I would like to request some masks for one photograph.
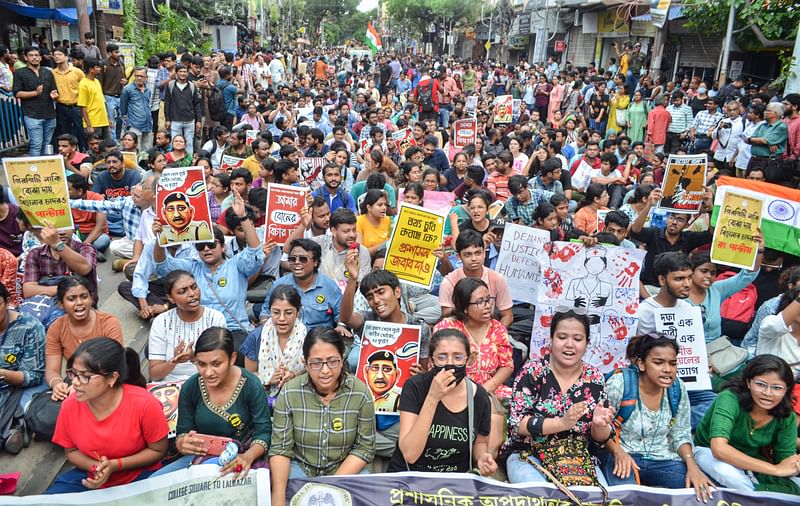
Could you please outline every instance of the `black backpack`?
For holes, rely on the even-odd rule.
[[[25,421],[30,434],[40,441],[51,441],[54,434],[56,423],[62,402],[52,400],[52,390],[41,392],[35,395],[26,409],[25,414]]]
[[[225,120],[227,115],[227,107],[225,102],[223,90],[232,84],[229,83],[220,88],[218,85],[211,87],[210,94],[208,98],[208,109],[211,120],[220,122]]]
[[[432,94],[433,86],[433,80],[432,78],[428,80],[427,85],[418,85],[418,104],[421,112],[430,112],[434,110],[433,93]]]

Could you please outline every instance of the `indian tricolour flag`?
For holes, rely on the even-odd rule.
[[[761,230],[764,237],[766,247],[794,255],[800,256],[800,190],[790,188],[778,185],[739,178],[723,176],[718,179],[712,218],[712,224],[716,223],[719,208],[727,191],[734,191],[739,194],[757,197],[763,200]]]
[[[373,53],[379,52],[382,48],[382,44],[381,39],[378,33],[370,21],[368,24],[365,39],[366,44],[370,47]]]

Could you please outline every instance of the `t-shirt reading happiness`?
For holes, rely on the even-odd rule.
[[[408,468],[399,447],[395,449],[388,468],[388,472],[415,471],[442,472],[468,472],[472,467],[472,462],[468,463],[470,452],[468,421],[468,411],[466,404],[461,412],[453,413],[440,401],[437,405],[423,453],[415,463],[408,463]],[[404,383],[398,411],[419,414],[433,382],[432,372],[413,376]],[[488,394],[480,385],[475,384],[473,442],[478,434],[488,437],[491,421],[491,409]]]

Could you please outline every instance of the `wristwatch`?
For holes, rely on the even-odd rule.
[[[57,252],[61,252],[62,251],[66,248],[66,244],[62,241],[59,241],[54,247],[54,248]]]

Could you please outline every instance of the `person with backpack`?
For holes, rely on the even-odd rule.
[[[164,101],[165,121],[165,127],[169,129],[173,139],[180,134],[186,141],[186,151],[194,154],[194,140],[195,132],[199,132],[202,126],[203,105],[201,96],[194,82],[188,81],[188,70],[186,66],[179,63],[176,67],[176,78],[168,83]]]
[[[437,120],[439,112],[439,106],[438,101],[435,97],[439,97],[440,87],[439,80],[431,77],[429,67],[422,70],[422,76],[419,81],[418,85],[414,88],[413,93],[414,100],[416,101],[419,112],[419,116],[418,121],[423,122],[430,120]]]
[[[694,461],[690,422],[690,404],[685,384],[677,377],[677,361],[679,347],[675,339],[659,334],[647,334],[631,338],[626,351],[631,366],[615,370],[606,377],[606,390],[610,407],[615,410],[615,437],[608,441],[600,455],[603,472],[610,485],[631,484],[677,489],[690,487],[695,489],[697,500],[707,501],[711,496],[712,483]]]
[[[233,82],[235,78],[231,67],[226,65],[219,69],[219,79],[211,90],[208,101],[209,114],[212,120],[218,121],[230,131],[232,129],[237,107],[236,95],[240,93],[238,85]]]

